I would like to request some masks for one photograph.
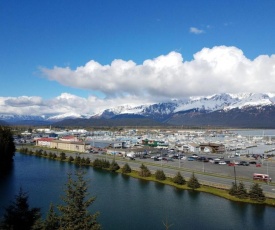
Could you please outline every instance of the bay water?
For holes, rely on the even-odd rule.
[[[177,189],[173,187],[152,182],[132,178],[121,174],[98,170],[88,166],[85,178],[89,180],[89,191],[92,196],[96,196],[96,200],[91,207],[91,212],[99,211],[100,214],[98,219],[104,229],[111,230],[137,230],[135,229],[151,230],[166,229],[165,224],[170,225],[169,229],[174,230],[184,229],[188,230],[203,229],[209,230],[228,229],[240,230],[247,229],[260,229],[262,230],[275,228],[275,208],[261,205],[246,204],[234,202],[208,194],[194,191],[186,191]],[[0,176],[0,215],[3,215],[4,209],[14,198],[18,192],[20,187],[29,194],[29,202],[32,207],[40,207],[44,216],[48,210],[50,203],[61,204],[61,196],[64,195],[65,184],[67,180],[67,175],[69,172],[73,173],[77,168],[75,165],[43,158],[16,153],[13,168],[5,174]]]

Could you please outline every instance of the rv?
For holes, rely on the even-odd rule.
[[[264,174],[254,173],[253,176],[253,180],[265,181],[266,182],[271,182],[271,179],[268,174]]]

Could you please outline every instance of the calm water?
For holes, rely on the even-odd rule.
[[[96,201],[92,206],[92,211],[100,211],[100,215],[99,220],[104,229],[115,229],[125,230],[129,229],[133,230],[138,229],[165,229],[163,223],[167,219],[170,224],[173,224],[170,229],[174,230],[179,229],[209,229],[213,230],[218,229],[232,229],[236,230],[241,229],[275,229],[275,208],[266,207],[258,205],[241,204],[228,201],[208,194],[178,190],[169,186],[165,186],[152,182],[148,182],[127,177],[120,174],[115,174],[89,168],[87,170],[87,176],[91,181],[90,194],[97,197]],[[3,212],[3,206],[7,205],[14,197],[18,192],[21,185],[29,194],[30,206],[42,207],[42,212],[47,212],[50,202],[60,205],[60,197],[63,193],[64,184],[67,179],[67,173],[75,171],[75,166],[69,164],[37,157],[24,155],[20,154],[16,154],[13,170],[8,175],[0,177],[0,196],[1,216]]]

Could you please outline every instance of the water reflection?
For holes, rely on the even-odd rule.
[[[149,185],[150,183],[151,182],[146,180],[140,179],[138,181],[141,188],[147,188]]]
[[[264,205],[251,205],[252,219],[253,222],[255,226],[256,227],[260,229],[260,226],[261,228],[264,224],[265,205],[264,207]]]
[[[163,190],[165,186],[164,184],[159,182],[155,182],[155,188],[159,190]]]
[[[129,183],[131,178],[129,175],[125,174],[121,174],[121,176],[123,180],[125,183]]]
[[[198,198],[200,194],[200,192],[193,190],[189,190],[187,191],[190,199],[194,201],[198,200]]]

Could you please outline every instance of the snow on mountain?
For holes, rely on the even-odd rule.
[[[46,121],[50,122],[63,120],[67,118],[81,118],[100,117],[108,119],[117,115],[128,114],[135,114],[153,118],[159,120],[164,120],[174,113],[192,110],[204,111],[208,113],[219,110],[228,111],[235,108],[240,108],[271,105],[275,105],[275,94],[267,93],[266,94],[260,93],[252,93],[230,94],[224,93],[203,97],[191,97],[187,99],[186,98],[181,100],[177,99],[173,99],[169,102],[158,103],[149,105],[132,106],[128,105],[119,106],[107,109],[97,115],[93,114],[81,114],[73,112],[64,114],[46,115],[39,116],[8,114],[0,114],[0,119],[8,122],[25,121]]]
[[[263,106],[270,105],[274,104],[274,99],[270,98],[268,94],[264,94],[256,93],[255,94],[251,93],[249,94],[241,95],[236,102],[224,108],[225,110],[229,110],[235,108],[242,108],[250,106]]]
[[[236,102],[239,99],[233,98],[228,94],[217,94],[219,95],[214,95],[210,97],[205,97],[193,98],[189,101],[181,104],[176,108],[174,112],[185,111],[193,109],[196,109],[208,111],[212,111],[224,109],[226,107]]]

